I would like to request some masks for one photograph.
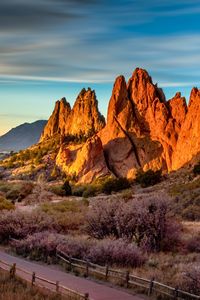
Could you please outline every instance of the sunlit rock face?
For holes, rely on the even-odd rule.
[[[100,113],[98,109],[98,102],[96,98],[95,92],[93,91],[89,88],[88,90],[83,89],[78,96],[76,100],[65,127],[65,135],[69,134],[74,135],[81,135],[89,136],[97,132],[105,126],[105,119]]]
[[[200,119],[199,115],[200,105],[200,91],[195,88],[192,90],[189,104],[187,108],[186,99],[178,93],[171,99],[166,101],[163,91],[153,82],[147,71],[137,68],[127,84],[123,76],[116,77],[108,108],[106,125],[104,118],[99,111],[95,92],[90,89],[87,90],[83,89],[78,96],[72,109],[69,104],[64,98],[57,102],[54,111],[47,124],[41,137],[41,141],[48,138],[52,138],[56,133],[63,137],[71,136],[86,137],[79,144],[67,143],[65,137],[61,143],[61,147],[56,162],[69,176],[75,174],[79,182],[90,182],[100,176],[105,176],[111,174],[120,177],[134,177],[138,169],[146,170],[151,169],[156,170],[161,169],[167,172],[177,169],[181,167],[199,153],[200,147]]]
[[[151,78],[145,70],[137,68],[130,79],[127,85],[123,76],[118,77],[115,82],[108,109],[107,121],[107,125],[99,134],[102,140],[110,169],[118,176],[132,176],[138,168],[146,169],[158,169],[162,168],[166,170],[171,170],[172,166],[172,155],[176,147],[177,139],[183,122],[184,122],[187,110],[186,102],[179,92],[171,101],[166,101],[163,92],[153,83]]]
[[[57,134],[65,135],[65,127],[68,120],[68,118],[71,112],[71,108],[69,103],[67,102],[65,98],[61,98],[63,99],[59,100],[56,102],[54,110],[47,123],[41,136],[40,141],[41,142],[47,139],[51,138]]]
[[[62,145],[59,152],[57,156],[56,162],[58,166],[62,168],[64,172],[70,176],[75,177],[80,183],[91,182],[97,178],[106,176],[110,174],[105,161],[103,149],[101,141],[99,137],[95,135],[94,137],[88,139],[85,143],[77,145],[69,145],[71,146]]]
[[[47,124],[41,137],[40,141],[44,141],[45,139],[52,138],[55,134],[59,134],[62,136],[75,135],[79,135],[90,136],[97,132],[105,126],[105,119],[100,113],[98,109],[98,102],[96,98],[95,92],[90,89],[87,90],[83,89],[78,96],[72,109],[71,108],[69,103],[64,98],[56,102],[55,108]]]
[[[188,107],[188,111],[186,115],[185,119],[182,125],[177,144],[176,148],[173,154],[173,163],[172,167],[174,170],[178,169],[195,157],[200,151],[200,92],[197,88],[193,88],[191,92],[190,99]]]

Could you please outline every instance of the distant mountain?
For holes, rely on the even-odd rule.
[[[18,151],[26,148],[38,142],[44,128],[47,122],[46,120],[41,120],[31,123],[25,123],[10,130],[9,132],[2,136],[0,136],[0,151]]]

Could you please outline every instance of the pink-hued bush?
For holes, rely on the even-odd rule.
[[[133,200],[126,203],[123,201],[94,201],[87,216],[87,220],[86,231],[90,236],[98,239],[102,239],[107,237],[124,238],[130,241],[134,241],[139,247],[145,247],[146,250],[151,251],[162,251],[174,249],[179,243],[179,239],[181,227],[171,216],[169,210],[169,204],[167,199],[152,198],[154,199],[142,200]]]
[[[81,227],[84,220],[83,214],[78,212],[56,212],[49,213],[48,211],[44,212],[40,210],[36,210],[31,212],[9,211],[3,211],[0,215],[0,243],[7,242],[9,238],[21,239],[31,234],[38,232],[47,231],[61,233],[68,233],[73,231],[77,231]]]
[[[107,264],[112,265],[135,267],[141,266],[146,260],[145,256],[138,247],[133,244],[128,243],[122,240],[108,240],[108,239],[99,241],[89,240],[83,237],[79,237],[65,236],[58,234],[46,232],[36,233],[30,236],[23,240],[17,241],[12,242],[12,246],[15,250],[17,254],[25,256],[29,256],[29,258],[36,260],[40,260],[47,261],[47,257],[56,258],[56,249],[60,250],[68,256],[79,259],[88,260],[94,263],[103,265]]]
[[[62,242],[63,238],[61,235],[44,231],[44,232],[35,233],[35,234],[29,236],[22,240],[17,241],[13,241],[11,244],[14,248],[17,254],[20,255],[25,256],[29,256],[29,259],[46,261],[48,256],[51,257],[56,257],[56,249],[58,245]]]
[[[60,234],[52,233],[45,231],[46,232],[37,233],[33,234],[22,240],[12,242],[12,247],[14,247],[17,254],[22,255],[29,256],[31,259],[46,260],[47,256],[56,257],[56,249],[63,251],[66,255],[71,257],[83,259],[87,257],[87,253],[91,243],[87,239],[79,237],[65,236]]]
[[[111,240],[108,239],[97,242],[96,243],[96,244],[91,247],[88,255],[88,259],[94,263],[100,264],[103,265],[107,264],[110,265],[114,265],[114,264],[125,267],[125,266],[132,267],[138,267],[142,265],[143,265],[146,260],[146,257],[138,247],[132,243],[131,244],[126,242],[121,239],[117,240]]]
[[[58,249],[62,251],[68,256],[70,256],[79,259],[87,259],[88,252],[90,248],[94,243],[94,242],[85,238],[81,237],[76,237],[66,236],[64,240],[58,245]]]
[[[47,230],[52,231],[61,232],[62,228],[56,220],[56,219],[44,213],[38,212],[25,213],[16,211],[10,212],[5,212],[0,215],[0,243],[5,242],[9,240],[9,238],[21,239],[27,236],[36,232],[41,232]]]

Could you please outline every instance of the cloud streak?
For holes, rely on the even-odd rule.
[[[200,28],[193,33],[192,29],[186,33],[176,31],[160,34],[156,32],[155,27],[165,27],[165,21],[173,22],[174,17],[198,15],[200,11],[199,0],[187,0],[179,1],[165,0],[161,1],[155,0],[149,2],[141,0],[108,1],[86,0],[34,0],[0,0],[0,75],[1,81],[6,80],[7,82],[11,80],[51,82],[111,82],[116,75],[123,73],[128,76],[127,70],[131,70],[138,65],[148,69],[159,83],[170,86],[179,83],[181,87],[193,81],[197,83],[200,76]],[[154,30],[147,30],[151,25]],[[183,29],[188,27],[183,24]]]

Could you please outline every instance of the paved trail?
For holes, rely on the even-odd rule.
[[[10,264],[16,263],[18,268],[21,268],[27,271],[32,272],[36,272],[36,275],[47,279],[53,281],[59,281],[61,285],[62,285],[79,292],[84,293],[88,292],[92,300],[145,300],[140,296],[130,294],[125,291],[115,288],[110,287],[106,285],[101,284],[85,278],[77,277],[69,273],[66,273],[53,266],[45,266],[34,262],[30,262],[21,258],[16,257],[8,254],[0,250],[0,260]]]

